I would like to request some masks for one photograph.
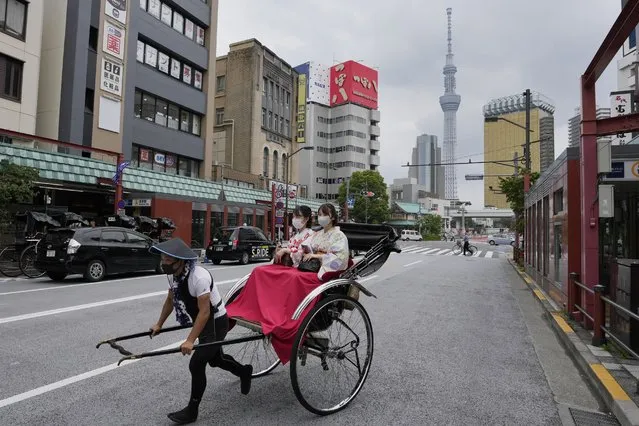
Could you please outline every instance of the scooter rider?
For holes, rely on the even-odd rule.
[[[153,335],[159,332],[170,314],[175,308],[177,321],[183,325],[193,324],[191,330],[186,340],[181,344],[180,348],[183,355],[190,355],[193,351],[195,339],[201,344],[224,340],[229,328],[229,321],[221,295],[208,270],[196,264],[197,256],[181,239],[175,238],[153,246],[149,251],[161,255],[161,265],[163,272],[169,276],[169,290],[161,311],[159,320],[150,329]],[[242,365],[230,356],[223,353],[221,346],[212,346],[196,349],[189,363],[189,368],[191,375],[191,396],[187,407],[179,411],[168,414],[169,419],[179,424],[193,423],[197,420],[199,404],[206,388],[206,364],[217,367],[230,372],[241,379],[241,392],[246,395],[250,391],[251,379],[253,369],[251,365]]]

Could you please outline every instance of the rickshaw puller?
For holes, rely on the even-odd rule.
[[[196,264],[197,256],[181,239],[175,238],[153,246],[150,251],[161,255],[162,271],[171,277],[167,298],[165,299],[158,322],[150,328],[153,336],[159,331],[175,307],[177,321],[183,325],[193,324],[187,339],[179,346],[183,355],[191,355],[196,338],[201,344],[224,340],[229,328],[229,322],[225,306],[219,291],[208,270]],[[179,411],[168,414],[169,419],[181,425],[197,421],[199,405],[206,387],[206,367],[207,363],[213,367],[218,367],[239,377],[241,381],[241,392],[246,395],[250,391],[251,379],[253,369],[251,365],[242,365],[230,356],[223,353],[221,346],[212,346],[196,349],[189,363],[189,368],[191,375],[191,396],[187,407]]]

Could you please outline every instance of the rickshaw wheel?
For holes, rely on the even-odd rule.
[[[223,352],[229,355],[242,364],[249,364],[253,366],[252,378],[257,378],[265,376],[275,369],[281,363],[269,340],[263,339],[224,346]],[[251,330],[243,326],[237,325],[233,319],[229,318],[230,329],[224,340],[253,336],[261,332],[255,330]],[[231,295],[225,303],[229,304],[240,294],[243,287],[241,287]]]
[[[23,250],[20,256],[19,264],[21,272],[25,275],[30,278],[38,278],[42,276],[46,273],[46,270],[40,270],[35,267],[35,263],[37,255],[36,245],[31,245]]]
[[[342,410],[355,398],[362,388],[370,370],[373,354],[373,334],[371,321],[363,306],[355,299],[342,295],[333,295],[320,300],[304,319],[297,333],[291,356],[290,372],[293,390],[299,402],[310,412],[320,415],[328,415]]]
[[[4,248],[0,253],[0,273],[6,276],[11,278],[20,276],[22,272],[19,265],[19,254],[14,247],[10,246]]]

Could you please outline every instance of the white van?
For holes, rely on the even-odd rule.
[[[417,231],[413,230],[402,230],[401,234],[400,239],[404,241],[413,240],[418,241],[422,241],[422,237]]]

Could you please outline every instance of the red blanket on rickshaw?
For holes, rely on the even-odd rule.
[[[316,300],[312,301],[306,308],[299,320],[291,320],[293,314],[301,302],[308,294],[322,283],[316,273],[300,271],[296,268],[275,264],[271,264],[254,268],[240,295],[226,307],[228,317],[240,317],[248,321],[260,323],[264,334],[271,337],[271,342],[276,353],[283,365],[289,361],[296,334],[304,317],[314,307]]]

